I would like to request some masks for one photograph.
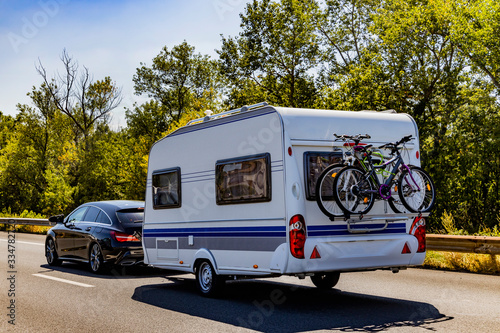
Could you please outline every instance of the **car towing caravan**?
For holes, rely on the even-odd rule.
[[[378,200],[366,215],[352,214],[347,216],[331,217],[323,213],[316,201],[316,182],[322,171],[331,164],[342,162],[347,146],[335,139],[334,134],[351,134],[368,133],[371,138],[363,142],[377,147],[409,135],[416,139],[406,145],[404,151],[405,163],[420,166],[418,129],[412,117],[392,111],[341,111],[275,107],[264,102],[213,115],[208,112],[206,117],[192,121],[155,143],[150,151],[147,178],[145,212],[142,239],[146,263],[156,267],[193,273],[199,290],[203,295],[211,296],[217,293],[227,279],[289,275],[301,278],[308,276],[318,288],[332,288],[337,282],[341,272],[387,269],[396,272],[407,267],[421,265],[425,257],[425,214],[405,212],[394,212],[385,200]]]

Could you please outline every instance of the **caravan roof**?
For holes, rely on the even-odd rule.
[[[265,102],[213,115],[210,110],[206,117],[190,121],[188,125],[169,135],[173,136],[205,128],[224,124],[244,118],[255,116],[264,113],[276,112],[280,117],[284,128],[293,142],[321,141],[330,142],[334,140],[333,134],[369,134],[373,138],[369,142],[381,144],[397,140],[410,134],[418,140],[418,133],[417,126],[412,117],[407,114],[397,114],[393,110],[383,111],[345,111],[279,107],[270,106]],[[356,127],[355,133],[351,130],[346,131]]]

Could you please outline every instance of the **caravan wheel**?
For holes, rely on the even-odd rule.
[[[338,282],[339,281],[340,273],[338,272],[330,272],[326,273],[317,273],[314,275],[310,277],[312,282],[317,288],[325,290],[333,288]]]
[[[214,269],[211,264],[207,261],[201,261],[198,266],[196,270],[196,282],[198,289],[203,296],[209,297],[213,297],[218,295],[222,288],[225,282],[223,278],[217,275]]]

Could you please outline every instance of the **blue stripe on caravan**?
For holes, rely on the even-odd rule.
[[[144,229],[143,234],[144,237],[185,237],[191,235],[199,237],[286,237],[286,227],[282,226],[272,226],[268,227],[217,227],[195,228],[178,228],[164,229],[166,228],[158,229]]]
[[[142,237],[185,237],[189,236],[202,237],[258,237],[262,238],[273,237],[285,237],[287,233],[281,232],[242,232],[220,233],[215,233],[193,232],[176,233],[168,232],[159,232],[155,233],[147,233]]]
[[[308,236],[314,237],[315,236],[330,236],[353,235],[347,229],[347,225],[337,225],[329,226],[324,225],[320,226],[311,226],[307,228]],[[402,233],[406,233],[406,223],[390,223],[385,230],[376,231],[370,232],[373,234],[381,234]],[[373,224],[360,224],[350,227],[354,230],[362,230],[366,228],[373,229],[384,227],[385,223],[375,223]]]

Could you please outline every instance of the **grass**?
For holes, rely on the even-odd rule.
[[[19,214],[12,213],[10,209],[3,209],[0,213],[0,217],[15,218],[35,218],[42,219],[46,218],[45,216],[31,211],[26,211],[26,210]],[[48,226],[21,225],[16,225],[16,232],[24,233],[45,234],[52,227]],[[12,225],[8,224],[0,224],[0,231],[12,230]]]
[[[18,233],[25,233],[42,234],[46,234],[47,232],[51,227],[52,226],[43,226],[23,225],[16,225],[16,230],[14,230]],[[0,231],[3,231],[12,230],[12,225],[8,224],[0,224]]]
[[[465,253],[448,252],[428,251],[423,266],[425,268],[468,272],[494,275],[500,275],[500,256],[498,256],[487,254]]]
[[[469,253],[427,251],[426,258],[423,265],[424,268],[438,269],[496,275],[500,275],[500,255]],[[467,236],[471,234],[464,230],[457,228],[453,215],[445,211],[441,218],[441,224],[444,229],[439,232],[443,234]],[[500,237],[500,214],[498,217],[499,224],[491,228],[482,227],[472,235],[481,236],[489,236]]]

